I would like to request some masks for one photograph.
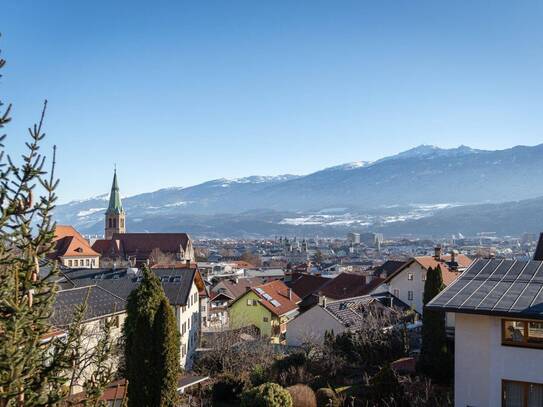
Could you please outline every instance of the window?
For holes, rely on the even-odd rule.
[[[72,265],[72,260],[68,260],[68,267],[71,267]]]
[[[426,281],[426,274],[424,271],[422,274],[421,272],[421,277],[422,281]]]
[[[181,336],[182,335],[184,335],[186,331],[186,322],[182,324]]]
[[[408,291],[408,300],[411,301],[413,300],[413,291]]]
[[[529,321],[507,320],[502,320],[502,345],[508,345],[530,347],[543,347],[543,321]]]
[[[253,302],[252,299],[248,299],[247,301],[247,305],[249,306],[253,306],[252,305]]]
[[[395,289],[393,290],[393,294],[395,297],[399,297],[400,293],[400,290],[399,289]]]
[[[112,228],[113,227],[112,218],[109,218],[109,228]]]
[[[502,380],[502,407],[535,407],[543,405],[543,384],[513,381],[506,380]]]
[[[408,273],[408,280],[410,280],[410,281],[414,279],[414,277],[413,273]]]
[[[86,259],[86,266],[89,266],[90,264],[90,259]]]
[[[269,323],[269,318],[267,317],[263,317],[263,322],[267,323],[268,321]]]

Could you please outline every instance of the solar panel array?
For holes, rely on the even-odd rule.
[[[543,319],[543,261],[524,261],[493,259],[479,259],[474,262],[461,276],[428,304],[426,308],[455,312],[472,313],[492,315],[516,315],[534,318]]]

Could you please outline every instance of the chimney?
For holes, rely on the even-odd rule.
[[[319,294],[319,296],[318,300],[320,305],[324,308],[326,308],[327,304],[327,299],[325,295]]]
[[[456,261],[456,252],[453,248],[453,250],[451,250],[451,255],[450,253],[451,260],[450,258],[451,263],[455,263]]]
[[[442,250],[440,245],[436,245],[436,247],[434,249],[434,256],[435,260],[440,261],[441,259],[441,250]]]
[[[191,263],[190,259],[187,259],[186,262],[186,267],[189,268],[191,267]]]

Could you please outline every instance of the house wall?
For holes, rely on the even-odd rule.
[[[537,383],[543,383],[543,349],[522,348],[501,345],[501,318],[497,317],[461,314],[456,314],[455,323],[455,407],[462,407],[470,406],[485,407],[501,406],[502,401],[502,380],[504,379]]]
[[[262,336],[272,337],[272,315],[270,311],[260,304],[258,295],[251,291],[249,291],[231,305],[229,311],[229,315],[231,326],[234,328],[238,328],[251,325],[254,325],[258,327]],[[248,305],[248,300],[257,300],[257,305]],[[266,323],[263,318],[268,318]]]
[[[418,262],[413,262],[410,266],[400,272],[400,273],[390,280],[388,284],[388,291],[395,295],[395,290],[399,290],[398,298],[421,314],[423,314],[423,297],[425,281],[422,279],[426,277],[426,271]],[[408,294],[411,290],[413,293],[413,298],[411,301]],[[411,272],[413,275],[413,279],[409,281],[408,276]]]
[[[122,329],[127,313],[123,312],[115,315],[105,317],[83,323],[83,331],[82,331],[80,355],[92,355],[93,349],[97,346],[99,339],[103,336],[102,326],[108,318],[116,322],[110,331],[112,343],[117,344],[123,336]],[[75,394],[84,390],[83,386],[86,381],[90,379],[95,370],[95,365],[91,364],[90,366],[84,369],[70,390],[70,394]],[[110,356],[109,363],[115,372],[118,371],[120,354],[114,354]],[[80,363],[84,364],[88,362],[83,360]]]
[[[193,281],[189,294],[188,300],[185,307],[179,306],[178,305],[174,307],[177,323],[180,334],[180,366],[185,369],[189,369],[192,365],[192,358],[199,342],[200,324],[200,305],[198,289],[195,283]]]
[[[61,257],[60,260],[61,264],[67,267],[72,268],[99,268],[99,256],[83,256],[79,257],[73,256],[68,257]],[[88,264],[87,262],[88,259]]]
[[[305,343],[322,344],[324,340],[325,331],[332,331],[336,334],[341,333],[347,329],[319,305],[317,305],[290,321],[288,324],[286,335],[287,345],[292,346],[300,346]]]

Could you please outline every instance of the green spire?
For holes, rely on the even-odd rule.
[[[107,208],[107,213],[113,213],[117,214],[124,213],[124,210],[122,206],[120,195],[119,188],[117,180],[116,170],[115,168],[114,175],[111,190],[108,209]]]

